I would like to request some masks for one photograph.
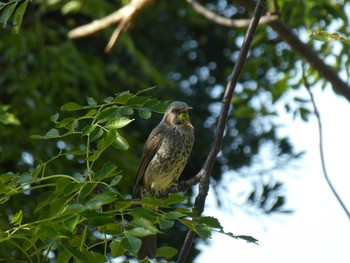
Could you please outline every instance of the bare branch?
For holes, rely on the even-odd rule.
[[[139,11],[154,0],[133,0],[129,3],[118,10],[103,18],[95,20],[90,23],[76,28],[72,30],[68,33],[68,38],[78,38],[86,36],[97,32],[110,26],[120,22],[119,26],[115,30],[106,48],[107,53],[115,44],[122,31],[126,31],[132,21],[135,17]]]
[[[232,72],[231,77],[226,87],[222,102],[222,105],[214,138],[214,141],[208,156],[201,170],[196,176],[200,176],[199,191],[195,201],[195,209],[200,216],[204,209],[205,202],[209,189],[210,175],[217,156],[221,148],[224,132],[226,126],[228,114],[234,90],[238,81],[241,72],[245,63],[250,46],[264,9],[266,0],[259,0],[254,11],[253,17],[249,26],[236,63]],[[196,234],[190,230],[189,230],[179,255],[177,262],[180,263],[184,263],[186,259]]]
[[[322,168],[325,180],[339,203],[344,211],[347,215],[348,219],[350,219],[350,213],[339,195],[330,180],[328,174],[326,167],[324,154],[323,139],[323,132],[321,118],[312,92],[310,88],[310,85],[306,77],[304,65],[303,66],[303,78],[304,84],[310,96],[312,104],[314,109],[314,113],[316,117],[318,123],[319,139],[319,149]]]
[[[245,28],[249,26],[251,20],[249,19],[232,19],[221,16],[209,10],[195,0],[187,0],[187,1],[193,8],[195,10],[209,20],[220,25],[237,28]],[[276,15],[272,14],[271,15],[263,16],[260,19],[259,24],[267,24],[275,20],[277,20],[280,18]]]

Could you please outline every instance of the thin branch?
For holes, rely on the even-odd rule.
[[[249,25],[251,20],[249,19],[232,19],[225,17],[219,15],[209,10],[195,0],[186,0],[193,8],[196,11],[202,15],[209,20],[217,24],[229,27],[240,28],[247,28]],[[259,24],[267,24],[275,20],[278,20],[279,18],[277,15],[273,14],[268,14],[270,15],[262,16],[260,19]]]
[[[318,123],[319,139],[319,149],[322,168],[324,177],[328,185],[339,203],[349,219],[350,219],[350,213],[348,209],[347,208],[331,182],[326,168],[324,152],[323,141],[323,132],[321,119],[317,105],[315,99],[311,90],[310,85],[306,77],[304,65],[303,66],[303,78],[304,84],[310,96],[312,104],[314,109],[314,113],[316,117]]]
[[[281,38],[291,46],[294,51],[295,51],[302,57],[322,76],[330,82],[335,92],[340,94],[346,98],[350,103],[350,86],[338,76],[338,74],[319,57],[311,47],[301,41],[297,35],[293,32],[291,28],[280,20],[274,20],[267,24],[276,31]],[[254,6],[254,2],[249,0],[236,0],[237,4],[241,5],[249,10],[253,10]]]
[[[78,38],[93,34],[110,26],[115,24],[120,23],[112,35],[106,49],[108,53],[115,44],[119,37],[121,32],[126,31],[132,21],[136,16],[139,11],[154,0],[133,0],[129,3],[118,10],[103,18],[92,21],[92,22],[82,26],[80,26],[72,30],[68,33],[68,37],[73,39],[74,38]]]
[[[254,11],[253,17],[249,26],[236,63],[232,72],[231,77],[226,87],[225,93],[223,97],[221,109],[212,147],[206,160],[200,172],[195,176],[200,176],[199,191],[195,201],[195,209],[200,216],[204,209],[205,202],[209,189],[210,175],[217,156],[221,148],[224,132],[226,126],[228,114],[230,107],[233,93],[246,60],[247,56],[253,37],[258,25],[264,9],[266,0],[259,0]],[[187,234],[186,238],[179,255],[177,262],[181,263],[185,262],[196,234],[190,230]]]

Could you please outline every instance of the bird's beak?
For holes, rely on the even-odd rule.
[[[189,119],[189,116],[188,111],[194,108],[190,107],[188,107],[180,111],[178,115],[178,119],[183,122],[186,126],[191,127],[193,130],[194,128]]]

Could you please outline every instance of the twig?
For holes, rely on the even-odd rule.
[[[319,139],[319,149],[322,168],[324,177],[328,185],[339,203],[344,211],[347,215],[348,219],[350,219],[350,213],[331,182],[326,169],[325,159],[324,155],[323,138],[323,132],[321,119],[316,103],[315,99],[312,92],[310,88],[310,85],[306,77],[304,65],[303,66],[303,74],[303,78],[304,84],[310,96],[316,118],[318,123]]]
[[[214,137],[214,141],[206,161],[197,176],[200,176],[199,191],[195,201],[195,209],[200,216],[203,212],[206,198],[209,189],[210,175],[217,156],[221,148],[224,133],[233,93],[246,60],[249,49],[255,32],[259,23],[259,20],[262,15],[265,5],[266,0],[259,0],[254,11],[253,17],[249,26],[236,63],[231,75],[231,77],[226,87],[225,93],[222,101],[222,105],[216,130]],[[186,259],[196,234],[190,230],[189,230],[179,255],[177,262],[180,263],[184,263]]]
[[[187,0],[187,1],[193,8],[196,11],[202,15],[209,20],[212,21],[217,24],[229,27],[240,28],[244,28],[248,27],[250,23],[250,19],[232,19],[225,17],[219,15],[209,10],[195,0]],[[259,24],[267,24],[280,18],[277,15],[273,14],[268,14],[270,15],[262,16],[260,19]]]

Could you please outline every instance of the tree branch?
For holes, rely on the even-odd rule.
[[[209,10],[195,0],[186,0],[193,8],[196,11],[202,15],[209,20],[212,21],[217,24],[229,27],[240,28],[245,28],[249,26],[251,20],[249,19],[232,19],[221,16]],[[262,16],[259,21],[259,24],[267,24],[280,18],[277,15],[273,14],[268,14],[270,15]]]
[[[350,219],[350,213],[348,209],[347,208],[331,182],[327,171],[325,161],[323,143],[323,132],[321,118],[312,92],[310,88],[310,85],[305,74],[304,64],[303,66],[303,78],[304,84],[310,96],[312,104],[314,109],[314,113],[316,117],[318,123],[319,139],[319,149],[322,168],[324,177],[327,183],[331,190],[334,195],[349,219]]]
[[[120,23],[112,35],[106,48],[106,52],[109,52],[115,44],[119,37],[122,31],[126,31],[132,21],[136,16],[138,12],[148,4],[154,0],[133,0],[129,3],[118,10],[103,18],[92,21],[92,22],[69,31],[68,36],[70,38],[78,38],[86,36],[97,32],[119,22]]]
[[[259,0],[254,11],[253,17],[249,26],[236,63],[232,72],[231,77],[226,87],[222,102],[222,105],[214,138],[214,141],[208,156],[201,170],[196,176],[200,176],[199,191],[195,201],[195,209],[200,216],[204,209],[205,202],[209,189],[210,175],[217,156],[221,148],[224,132],[226,126],[228,114],[230,107],[233,93],[246,60],[247,56],[253,37],[258,25],[264,9],[266,0]],[[186,259],[196,234],[190,230],[187,234],[186,238],[179,255],[177,262],[181,263],[185,262]]]
[[[279,20],[269,21],[268,25],[277,32],[282,39],[286,42],[303,58],[322,76],[330,82],[335,92],[340,94],[346,98],[350,103],[350,88],[348,84],[339,77],[337,73],[320,58],[315,52],[315,51],[306,44],[302,42],[299,38],[286,24]],[[249,10],[253,10],[254,6],[254,2],[247,0],[235,0],[239,5],[243,6]]]

